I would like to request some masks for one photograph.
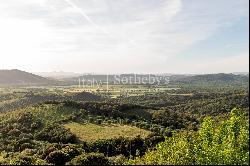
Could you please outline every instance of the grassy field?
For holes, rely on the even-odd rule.
[[[65,128],[71,129],[69,130],[76,135],[81,141],[93,142],[98,140],[101,139],[108,139],[120,137],[120,136],[128,138],[133,138],[139,135],[144,138],[150,134],[152,132],[126,125],[121,125],[113,124],[104,126],[102,125],[88,124],[84,125],[77,123],[64,124]]]

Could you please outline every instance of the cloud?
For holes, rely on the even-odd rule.
[[[178,70],[176,66],[181,66],[178,57],[183,61],[187,61],[190,66],[194,66],[194,62],[188,61],[188,57],[185,57],[185,52],[188,48],[208,39],[222,30],[236,24],[240,19],[249,18],[249,13],[248,2],[244,0],[222,0],[218,1],[214,0],[209,1],[191,0],[187,1],[183,0],[121,0],[117,1],[111,0],[52,0],[9,0],[0,2],[0,23],[1,25],[0,34],[4,34],[5,38],[0,38],[0,43],[4,44],[6,48],[19,48],[23,45],[25,45],[19,52],[23,59],[33,59],[34,64],[34,70],[50,70],[52,66],[58,68],[58,70],[69,70],[97,72],[100,71],[115,71],[120,72],[133,71],[137,72],[152,71],[158,72],[163,71]],[[0,50],[1,55],[20,56],[16,52],[4,50]],[[13,42],[5,42],[12,31],[14,31],[11,40]],[[90,69],[94,65],[98,66],[98,68]],[[22,61],[23,64],[29,65],[29,63]],[[8,58],[8,64],[13,64]],[[219,60],[215,56],[214,60]],[[46,64],[49,60],[50,64]],[[167,65],[170,63],[175,65]]]
[[[84,11],[85,10],[83,10],[76,5],[72,2],[69,0],[65,0],[65,2],[66,2],[78,12],[91,24],[97,29],[101,30],[103,33],[109,34],[109,32],[108,32],[104,29],[102,28],[93,21]]]

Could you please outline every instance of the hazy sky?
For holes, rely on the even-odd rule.
[[[18,69],[35,72],[46,71],[59,71],[109,73],[129,73],[133,72],[140,73],[207,73],[249,71],[249,0],[0,0],[0,69]]]

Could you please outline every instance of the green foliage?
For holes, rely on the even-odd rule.
[[[109,157],[109,161],[110,165],[123,165],[124,161],[128,160],[127,159],[124,155],[119,155],[117,156]]]
[[[147,152],[145,156],[141,158],[137,158],[134,160],[129,160],[126,164],[137,164],[176,165],[249,165],[249,125],[248,120],[243,119],[241,111],[238,109],[233,109],[231,113],[230,119],[223,122],[218,126],[216,126],[213,120],[209,117],[204,119],[201,129],[198,133],[188,133],[176,134],[172,137],[167,138],[165,142],[159,144],[156,151],[151,151]]]
[[[56,150],[58,151],[54,151],[49,154],[46,158],[46,160],[50,163],[52,163],[56,165],[63,165],[68,161],[69,161],[70,158],[69,158],[68,154],[67,154],[62,151]]]
[[[47,141],[51,143],[76,143],[77,141],[76,136],[73,134],[67,129],[59,125],[53,124],[55,125],[51,125],[47,126],[43,129],[37,133],[36,132],[35,136],[34,136],[36,140],[45,141]]]
[[[227,88],[204,88],[191,87],[144,94],[144,91],[140,95],[122,96],[115,99],[108,99],[108,93],[104,102],[79,102],[85,100],[87,94],[72,95],[71,92],[63,95],[63,89],[60,93],[49,92],[45,89],[34,89],[23,92],[4,94],[0,94],[0,112],[21,107],[27,107],[26,108],[10,112],[0,113],[0,165],[19,164],[29,165],[68,164],[115,164],[120,165],[130,158],[125,164],[177,164],[181,165],[186,164],[207,164],[211,165],[216,164],[249,164],[248,150],[249,146],[249,126],[245,118],[249,115],[249,93],[247,89]],[[93,135],[98,139],[91,139],[90,143],[80,139],[79,135],[75,136],[72,128],[66,129],[66,124],[70,124],[77,123],[76,131],[86,131],[78,126],[95,125],[88,122],[100,124],[95,126],[107,128],[107,135],[113,135],[111,128],[119,123],[119,126],[124,127],[132,125],[147,130],[155,132],[145,138],[136,137],[125,138],[125,132],[118,132],[114,131],[114,134],[122,135],[124,137],[98,137],[98,131],[93,131]],[[234,109],[229,118],[229,113],[234,106],[242,107],[243,113],[237,109]],[[47,102],[29,107],[25,106],[46,101]],[[138,131],[133,131],[132,134],[144,136]]]
[[[126,157],[132,156],[135,157],[137,152],[139,152],[140,156],[141,156],[145,153],[148,148],[151,148],[157,144],[164,141],[165,140],[164,137],[152,135],[151,135],[144,139],[138,136],[138,137],[131,139],[120,137],[120,138],[104,140],[101,140],[91,143],[88,144],[88,149],[85,148],[85,151],[90,152],[98,152],[102,153],[107,156],[111,157],[112,156],[122,155]]]
[[[107,159],[103,154],[97,153],[91,153],[87,154],[83,154],[79,156],[78,156],[66,164],[69,165],[108,165],[109,163],[108,157]]]

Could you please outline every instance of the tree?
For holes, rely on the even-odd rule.
[[[51,152],[47,158],[45,159],[50,163],[52,163],[56,165],[64,165],[68,160],[69,162],[69,156],[65,153],[61,151],[58,150],[56,151]]]

